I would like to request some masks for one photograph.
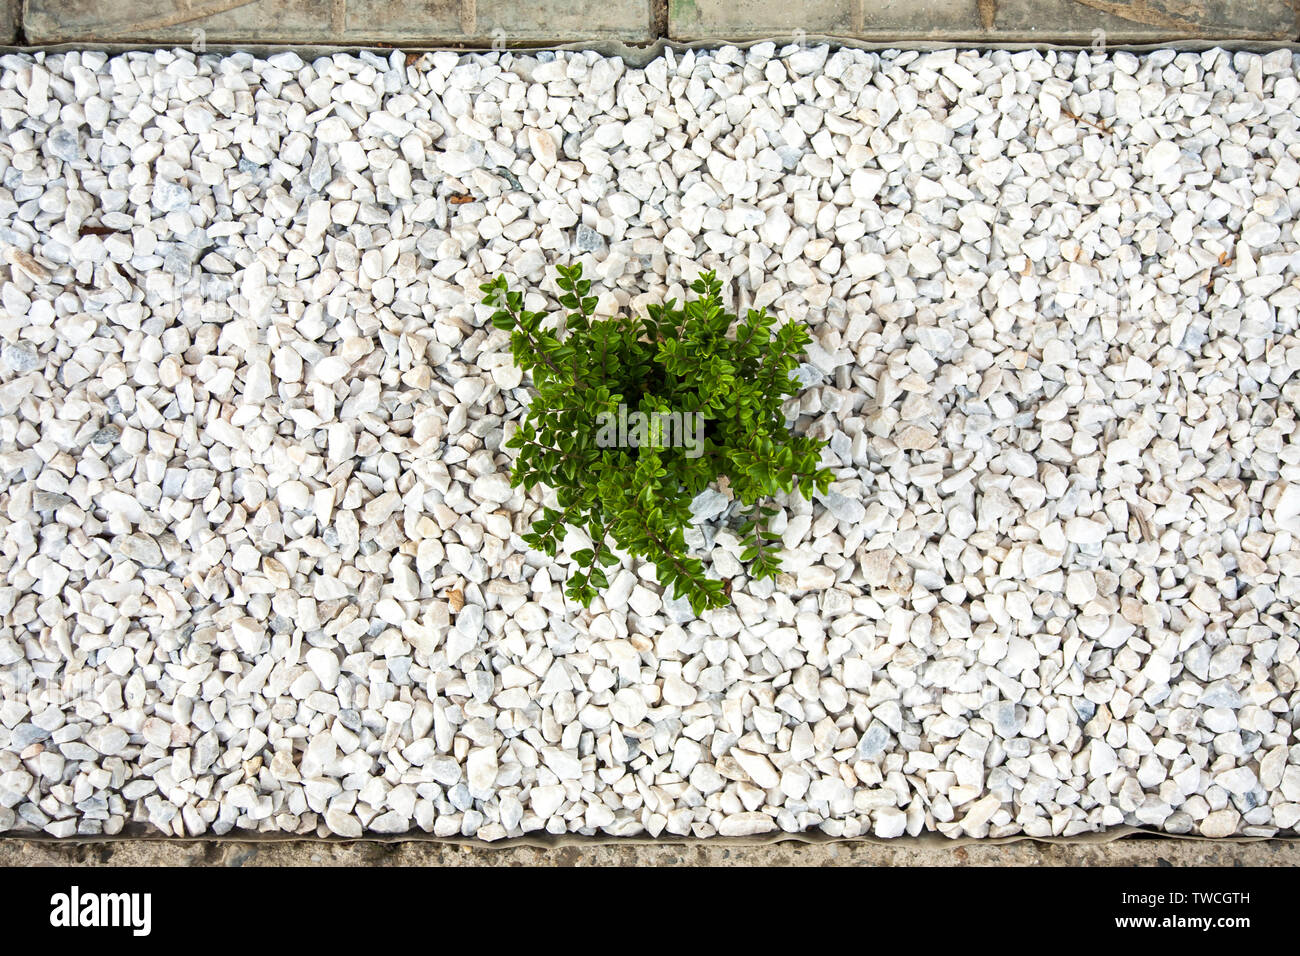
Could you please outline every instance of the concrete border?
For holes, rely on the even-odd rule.
[[[970,844],[946,846],[907,841],[810,843],[790,839],[761,846],[707,843],[575,843],[551,847],[518,846],[500,849],[423,841],[382,842],[361,840],[349,842],[205,840],[133,840],[91,843],[39,841],[12,838],[0,840],[0,867],[65,866],[109,867],[128,866],[448,866],[920,866],[1062,866],[1081,867],[1177,866],[1182,867],[1239,866],[1300,867],[1300,841],[1270,840],[1247,843],[1225,841],[1130,838],[1104,843],[1047,843],[1027,839],[1009,844]]]
[[[786,0],[670,0],[670,36],[675,39],[753,38],[792,29],[856,38],[908,43],[929,39],[962,42],[1066,40],[1085,43],[1102,36],[1108,44],[1180,39],[1286,39],[1295,36],[1296,14],[1293,0],[1202,0],[1196,4],[1167,0],[914,0],[904,3],[887,0],[808,0],[793,6]]]
[[[382,45],[597,41],[617,38],[630,42],[649,42],[657,38],[651,0],[602,0],[580,4],[567,0],[353,0],[71,0],[22,0],[22,32],[28,42],[42,44],[112,40],[191,45],[215,42],[246,44],[366,43]],[[1257,0],[1274,4],[1287,0]]]
[[[400,47],[545,46],[616,39],[642,46],[670,39],[725,44],[788,33],[798,38],[817,34],[842,40],[880,41],[908,47],[938,39],[946,45],[995,45],[1008,42],[1089,44],[1101,37],[1109,47],[1124,43],[1178,43],[1190,40],[1300,40],[1300,0],[1206,0],[1194,5],[1171,0],[956,0],[809,0],[793,7],[785,0],[609,0],[594,5],[555,0],[375,0],[113,0],[0,0],[0,43],[129,42],[146,45],[190,44],[194,36],[213,43]]]

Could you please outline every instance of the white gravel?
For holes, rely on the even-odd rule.
[[[1293,831],[1299,819],[1300,343],[1300,84],[1293,54],[833,53],[768,45],[660,58],[641,71],[593,54],[323,58],[75,53],[0,58],[0,830],[109,835],[140,824],[174,835],[254,830],[351,835],[418,830],[492,840],[534,831],[709,836],[820,829],[830,834],[1069,835],[1124,824],[1215,836]],[[717,268],[744,306],[768,304],[813,329],[795,427],[829,438],[834,492],[815,502],[782,502],[786,575],[760,586],[742,577],[725,499],[707,496],[690,538],[734,584],[734,606],[698,619],[662,594],[650,569],[626,561],[589,613],[565,606],[566,565],[529,552],[519,538],[543,498],[509,488],[503,438],[521,417],[529,393],[477,302],[478,284],[499,271],[536,289],[555,261],[585,262],[605,313],[678,297],[699,268]]]

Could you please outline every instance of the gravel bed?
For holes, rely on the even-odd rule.
[[[1300,228],[1300,61],[1290,53],[863,53],[765,45],[659,58],[642,70],[593,54],[276,57],[74,53],[0,58],[0,831],[341,834],[427,832],[492,840],[528,833],[745,835],[819,828],[832,835],[1066,836],[1126,824],[1216,837],[1292,833],[1300,817],[1300,612]],[[779,501],[786,574],[762,584],[744,576],[726,494],[702,494],[689,538],[733,589],[734,606],[699,618],[660,590],[650,567],[625,559],[589,612],[565,603],[568,562],[531,553],[519,538],[546,497],[510,488],[503,443],[522,417],[529,392],[478,301],[478,285],[498,272],[551,296],[551,264],[582,260],[606,315],[677,297],[701,269],[717,269],[740,308],[765,305],[806,323],[816,337],[788,412],[797,429],[826,438],[836,481],[825,497]]]

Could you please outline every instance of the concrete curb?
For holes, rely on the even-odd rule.
[[[1261,866],[1294,867],[1300,864],[1300,842],[1269,839],[1251,843],[1132,838],[1105,843],[1045,843],[1026,839],[1012,844],[921,845],[914,843],[808,843],[792,840],[758,846],[700,843],[621,844],[593,843],[495,849],[421,841],[325,843],[299,839],[269,842],[226,840],[123,841],[91,843],[35,841],[12,838],[0,840],[0,866],[463,866],[942,866]]]
[[[163,0],[0,0],[0,42],[34,44],[123,42],[202,47],[207,44],[497,48],[619,41],[640,46],[666,40],[729,43],[779,35],[799,38],[817,35],[843,40],[887,42],[907,46],[936,41],[952,45],[983,45],[1018,42],[1121,45],[1191,41],[1260,40],[1282,41],[1300,39],[1299,0],[1204,0],[1196,5],[1157,0],[917,0],[808,0],[794,7],[785,0],[599,0],[587,3],[553,0],[361,0]]]

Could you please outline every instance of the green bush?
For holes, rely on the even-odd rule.
[[[618,564],[608,542],[655,564],[660,581],[678,598],[686,597],[696,613],[729,603],[724,582],[706,576],[701,560],[689,556],[682,531],[692,519],[691,501],[715,480],[724,477],[745,510],[740,531],[751,576],[764,579],[778,573],[776,534],[766,527],[776,510],[764,500],[797,487],[805,497],[827,490],[832,475],[818,464],[823,442],[789,432],[780,405],[800,387],[791,375],[811,337],[792,321],[779,326],[766,310],[750,310],[743,322],[723,308],[721,283],[708,271],[691,286],[698,297],[678,309],[675,301],[648,307],[646,318],[592,319],[596,303],[580,265],[558,268],[564,332],[547,323],[548,314],[524,310],[524,294],[509,289],[503,276],[481,286],[494,327],[510,332],[514,362],[532,377],[535,393],[525,420],[505,445],[518,451],[511,484],[529,487],[541,482],[555,489],[558,508],[546,507],[523,540],[554,557],[568,525],[584,529],[593,545],[572,555],[579,567],[568,582],[567,595],[586,606],[607,581],[603,568]]]

